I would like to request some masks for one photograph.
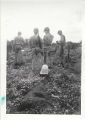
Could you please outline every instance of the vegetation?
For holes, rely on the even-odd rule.
[[[60,59],[58,55],[59,50],[55,51],[57,50],[52,51],[51,57],[52,59],[52,65],[51,65],[49,74],[45,77],[41,77],[38,72],[37,74],[36,74],[32,72],[31,67],[31,60],[32,62],[31,52],[29,48],[29,45],[26,39],[24,46],[23,45],[24,52],[22,53],[24,64],[16,69],[14,69],[15,56],[15,52],[13,48],[14,48],[13,41],[8,41],[7,44],[7,94],[7,114],[81,114],[81,43],[77,43],[67,42],[66,44],[64,56],[64,66],[63,68],[60,64]],[[59,45],[54,45],[53,44],[52,49],[57,48],[55,47]]]

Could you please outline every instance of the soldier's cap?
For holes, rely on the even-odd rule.
[[[47,31],[49,32],[50,31],[49,27],[45,27],[44,30],[44,32]]]
[[[62,30],[58,30],[58,33],[61,34],[62,34]]]
[[[18,35],[21,35],[23,33],[19,32],[18,31]]]
[[[34,31],[39,31],[38,28],[34,28],[33,32]]]

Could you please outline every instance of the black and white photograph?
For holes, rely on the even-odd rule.
[[[1,5],[1,27],[2,32],[1,34],[3,43],[5,44],[6,49],[5,53],[5,57],[6,63],[5,61],[6,79],[6,114],[26,114],[59,115],[81,115],[81,77],[82,71],[81,73],[82,53],[82,33],[81,29],[82,23],[82,0],[11,0],[2,0]],[[2,57],[4,54],[2,51]]]

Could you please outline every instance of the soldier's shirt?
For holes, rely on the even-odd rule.
[[[44,42],[44,46],[50,46],[52,42],[53,38],[53,34],[52,36],[49,32],[48,34],[44,35],[43,42]]]
[[[34,35],[30,38],[29,45],[30,43],[30,48],[34,48],[39,47],[40,49],[42,45],[42,41],[39,35]]]
[[[65,40],[66,42],[65,38],[64,34],[63,36],[62,34],[60,37],[60,43],[63,45],[65,45]]]
[[[24,40],[23,37],[19,36],[21,37],[18,36],[16,37],[15,37],[14,41],[15,45],[23,45],[24,44]]]

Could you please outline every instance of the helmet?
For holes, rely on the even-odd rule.
[[[18,35],[21,35],[23,33],[19,32],[18,31]]]
[[[34,28],[33,32],[34,30],[34,34],[38,34],[39,31],[38,28]]]
[[[58,30],[58,34],[61,35],[62,34],[62,30]]]
[[[45,27],[44,32],[47,31],[49,32],[50,31],[49,27]]]

